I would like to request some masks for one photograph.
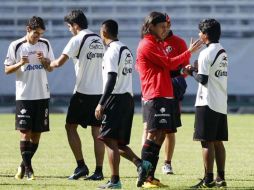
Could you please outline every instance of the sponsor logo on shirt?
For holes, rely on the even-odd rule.
[[[103,58],[103,55],[105,54],[101,53],[96,53],[91,52],[87,53],[87,59],[90,60],[94,58]]]
[[[219,78],[220,77],[227,76],[227,71],[218,70],[215,72],[215,76]]]
[[[128,73],[132,73],[132,68],[124,67],[122,71],[123,76],[124,75],[127,75]]]
[[[36,65],[38,64],[30,64],[26,67],[25,71],[28,71],[39,70],[43,69],[43,65],[42,64]]]
[[[227,76],[227,71],[224,71],[226,70],[222,68],[227,68],[228,63],[227,58],[226,56],[223,56],[222,60],[219,64],[219,67],[223,69],[222,70],[220,69],[215,72],[215,76],[219,78],[220,77]]]
[[[100,41],[99,39],[95,39],[93,40],[92,41],[90,45],[89,44],[89,49],[103,49],[103,45]]]

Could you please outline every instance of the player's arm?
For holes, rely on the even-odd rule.
[[[195,80],[203,85],[207,84],[208,80],[208,75],[199,74],[195,71],[193,71],[191,75],[192,76],[193,76]]]
[[[44,69],[50,72],[54,69],[51,67],[50,66],[50,59],[44,57],[43,53],[41,52],[37,52],[36,55],[42,65],[43,65]]]
[[[22,66],[27,63],[29,63],[28,57],[27,56],[23,56],[20,61],[15,64],[11,65],[5,65],[5,72],[6,74],[10,74],[15,72]]]
[[[97,106],[95,111],[95,115],[96,119],[100,120],[102,117],[105,106],[106,103],[111,94],[114,89],[116,82],[117,77],[117,73],[113,72],[109,72],[108,74],[108,78],[105,88],[104,92]]]
[[[54,68],[62,66],[69,58],[66,54],[62,54],[59,58],[53,61],[51,61],[50,66],[52,68]]]
[[[198,74],[197,68],[190,65],[186,66],[184,69],[184,73],[185,73],[192,76],[197,82],[202,84],[203,85],[207,84],[208,80],[208,75],[202,74]]]

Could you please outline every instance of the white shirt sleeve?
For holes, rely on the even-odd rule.
[[[110,50],[104,58],[104,62],[105,70],[108,72],[106,73],[113,72],[118,73],[118,66],[119,52],[117,50],[113,49],[108,49]]]
[[[63,54],[67,55],[70,58],[75,58],[77,56],[80,46],[79,40],[77,38],[73,37],[72,37],[64,49],[62,53]]]
[[[9,65],[14,65],[16,63],[15,54],[15,50],[14,45],[15,44],[11,43],[8,49],[7,55],[5,61],[4,60],[4,65],[8,66]]]
[[[209,75],[210,67],[210,63],[208,58],[206,54],[201,52],[198,59],[198,74],[207,75]]]

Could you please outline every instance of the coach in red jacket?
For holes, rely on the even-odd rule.
[[[176,129],[175,114],[175,108],[172,81],[169,75],[169,71],[177,69],[179,65],[190,58],[192,53],[198,50],[201,46],[202,42],[198,40],[190,45],[189,49],[178,56],[173,58],[169,57],[166,52],[162,41],[168,35],[166,16],[159,12],[151,12],[145,19],[142,29],[141,34],[142,39],[139,44],[137,50],[137,59],[136,68],[140,75],[142,96],[144,101],[143,114],[147,119],[147,123],[148,135],[142,149],[142,159],[151,162],[154,168],[148,174],[147,182],[143,186],[149,185],[158,186],[162,185],[159,181],[154,178],[154,174],[159,157],[159,152],[162,144],[165,138],[165,134],[175,130]]]

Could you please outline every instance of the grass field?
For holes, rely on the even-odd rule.
[[[0,158],[0,189],[57,189],[61,190],[68,189],[81,189],[85,190],[90,189],[95,189],[99,185],[106,182],[110,176],[107,156],[105,156],[104,169],[105,180],[98,182],[91,182],[82,180],[74,181],[68,181],[67,176],[71,174],[76,166],[75,161],[68,144],[64,128],[65,118],[65,114],[51,114],[50,121],[51,131],[43,134],[41,140],[39,148],[33,159],[33,166],[37,179],[34,181],[21,180],[19,181],[14,179],[14,175],[21,160],[19,148],[19,133],[14,130],[14,114],[0,114],[0,125],[1,129],[0,138],[1,139],[0,148],[1,153]],[[226,173],[226,179],[228,183],[228,189],[254,189],[254,115],[229,115],[229,141],[225,143],[227,152]],[[156,175],[162,182],[168,185],[167,189],[188,189],[189,186],[194,185],[203,174],[203,169],[200,144],[192,141],[193,125],[194,115],[190,114],[182,115],[183,126],[178,131],[176,138],[177,141],[173,161],[173,166],[175,174],[166,176],[161,174],[161,167],[163,162],[164,152],[161,152]],[[135,183],[137,174],[133,164],[121,158],[120,173],[123,189],[136,189]],[[79,128],[80,135],[82,139],[84,156],[91,173],[94,169],[93,144],[90,127],[86,130]],[[141,115],[136,114],[134,120],[130,147],[140,156],[142,127]]]

